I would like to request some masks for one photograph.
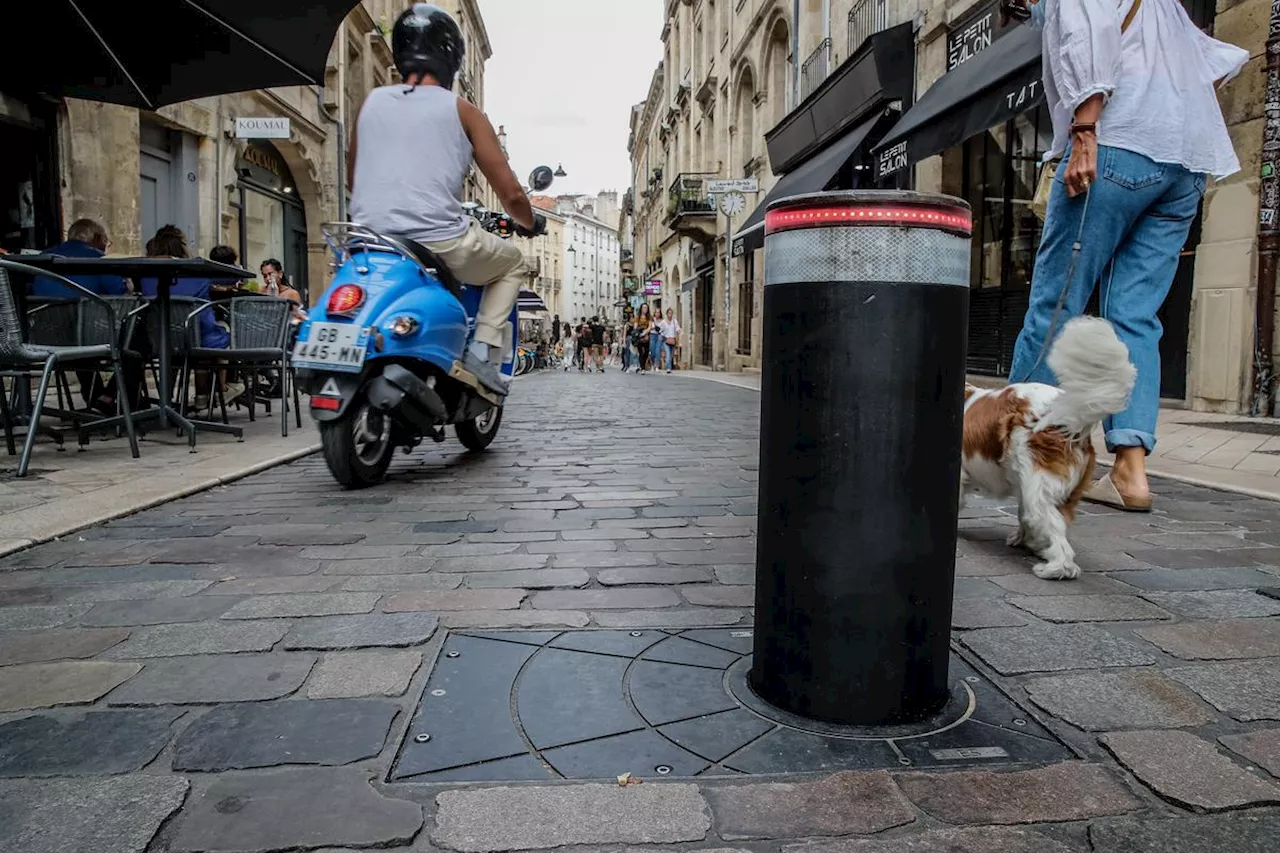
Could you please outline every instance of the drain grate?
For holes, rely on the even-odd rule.
[[[774,774],[861,769],[1049,764],[1074,757],[1066,747],[957,656],[952,657],[953,698],[937,718],[919,726],[876,730],[828,726],[793,717],[766,706],[746,688],[752,632],[728,629],[457,632],[447,638],[393,766],[389,781],[431,782],[610,779],[628,772],[642,778]]]

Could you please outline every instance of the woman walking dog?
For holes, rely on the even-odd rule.
[[[1208,176],[1222,178],[1240,169],[1214,89],[1237,74],[1249,58],[1249,52],[1206,36],[1192,22],[1178,0],[1002,0],[1002,13],[1043,29],[1044,85],[1055,135],[1046,162],[1061,158],[1048,199],[1043,234],[1036,257],[1029,305],[1010,370],[1010,381],[1056,384],[1044,358],[1049,345],[1068,320],[1083,313],[1095,287],[1100,287],[1101,314],[1113,324],[1139,374],[1128,408],[1104,421],[1106,445],[1116,455],[1112,471],[1089,487],[1084,499],[1125,510],[1145,512],[1152,506],[1144,459],[1154,448],[1159,399],[1161,325],[1156,315],[1169,291],[1188,232],[1199,209]]]

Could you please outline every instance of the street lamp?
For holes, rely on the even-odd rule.
[[[567,172],[563,169],[562,164],[558,164],[557,168],[553,174],[558,178],[562,178],[567,176]]]

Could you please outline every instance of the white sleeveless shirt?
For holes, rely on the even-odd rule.
[[[464,182],[473,161],[473,151],[458,114],[458,95],[439,86],[394,85],[377,88],[368,95],[357,122],[357,154],[350,210],[352,220],[383,233],[404,236],[422,243],[441,242],[459,237],[468,230],[469,220],[461,207]]]

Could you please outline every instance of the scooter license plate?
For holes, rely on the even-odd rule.
[[[361,372],[367,354],[369,334],[365,328],[354,325],[314,322],[310,327],[307,339],[298,339],[293,351],[293,364],[302,367],[318,367],[341,372]]]

